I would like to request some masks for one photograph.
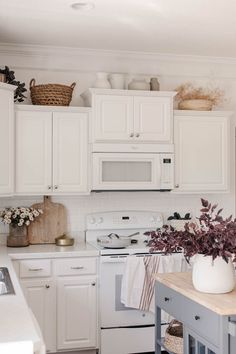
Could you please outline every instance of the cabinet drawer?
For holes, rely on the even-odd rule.
[[[75,258],[73,259],[68,259],[58,260],[54,261],[55,273],[55,274],[60,275],[70,275],[91,274],[96,274],[97,270],[97,262],[96,258]]]
[[[218,345],[219,337],[220,316],[203,306],[183,296],[182,297],[184,304],[184,323],[190,328],[198,334],[204,338],[208,340],[213,344]]]
[[[20,279],[21,278],[38,277],[47,277],[51,275],[51,260],[45,260],[39,259],[41,260],[24,260],[20,261],[19,270]]]
[[[171,289],[168,288],[160,283],[156,283],[155,293],[156,301],[156,305],[172,316],[181,321],[182,321],[183,311],[183,303],[178,295],[177,297],[176,295],[177,293]]]
[[[198,334],[209,341],[213,344],[217,345],[219,337],[219,316],[215,313],[203,306],[193,301],[173,290],[157,282],[155,291],[156,301],[156,305],[180,321],[184,323],[184,325],[190,328]]]

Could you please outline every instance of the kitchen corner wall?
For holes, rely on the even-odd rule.
[[[122,72],[127,74],[127,82],[133,78],[139,76],[147,78],[158,76],[162,90],[172,90],[182,83],[190,81],[197,85],[214,87],[218,87],[224,90],[226,99],[221,109],[236,111],[236,59],[200,57],[146,53],[124,52],[66,48],[58,48],[35,46],[0,44],[0,67],[7,65],[15,71],[17,80],[26,82],[27,88],[31,78],[36,78],[36,83],[60,83],[71,84],[74,80],[77,84],[73,96],[72,105],[82,106],[84,104],[79,95],[93,84],[97,71],[114,72]],[[166,217],[176,210],[182,213],[190,212],[194,215],[198,215],[200,204],[200,197],[204,197],[223,206],[225,214],[235,214],[235,203],[234,170],[235,163],[233,148],[232,150],[232,165],[231,188],[230,194],[200,195],[185,195],[169,193],[151,192],[115,192],[93,193],[89,196],[54,197],[53,201],[64,203],[68,211],[69,223],[69,232],[76,236],[82,237],[85,226],[85,218],[86,214],[99,211],[122,210],[155,210],[163,212]],[[43,199],[39,197],[0,198],[0,207],[23,205],[30,205]],[[8,233],[7,227],[0,225],[0,234]],[[26,103],[30,103],[29,92]]]

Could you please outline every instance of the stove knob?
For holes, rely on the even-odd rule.
[[[101,217],[99,217],[98,222],[98,224],[101,224],[103,222],[103,218]]]
[[[162,220],[161,216],[157,216],[156,219],[157,222],[163,221]]]
[[[89,222],[91,223],[89,224],[95,224],[96,220],[94,217],[91,217]]]
[[[153,216],[150,218],[151,222],[155,222],[156,221],[156,217]]]

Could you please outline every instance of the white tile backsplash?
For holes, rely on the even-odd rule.
[[[56,196],[51,199],[55,202],[62,203],[66,207],[68,214],[68,232],[72,234],[75,237],[81,237],[85,229],[85,219],[87,214],[96,212],[118,210],[150,210],[163,212],[165,219],[176,210],[181,214],[189,212],[194,216],[198,216],[201,205],[200,202],[200,198],[203,197],[214,203],[218,203],[220,207],[224,207],[224,215],[234,214],[235,208],[234,194],[225,194],[203,195],[195,194],[183,195],[164,192],[104,192],[102,193],[92,193],[91,195],[81,196]],[[8,206],[29,206],[37,202],[41,202],[44,198],[40,197],[16,197],[14,198],[0,198],[0,208]],[[2,241],[4,234],[8,233],[8,227],[0,223],[0,233],[2,236]]]

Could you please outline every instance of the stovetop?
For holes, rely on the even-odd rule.
[[[145,231],[150,231],[159,228],[163,225],[163,218],[161,212],[145,211],[115,211],[113,212],[94,213],[87,216],[86,225],[86,241],[94,247],[99,250],[101,255],[111,255],[134,254],[145,254],[149,253],[149,248],[147,245],[148,236],[144,235]],[[129,246],[125,248],[105,248],[97,243],[97,237],[106,236],[112,233],[118,234],[120,236],[127,236],[137,232],[140,234],[130,238],[137,240],[137,243],[133,243]]]
[[[146,236],[144,240],[142,237],[140,237],[137,243],[132,244],[129,246],[125,248],[106,248],[97,243],[97,241],[87,241],[88,243],[94,247],[99,250],[101,255],[120,255],[125,254],[129,255],[134,254],[144,254],[149,253],[149,247],[147,246],[147,242],[144,241],[148,238]],[[136,238],[134,239],[137,239],[137,235]]]

